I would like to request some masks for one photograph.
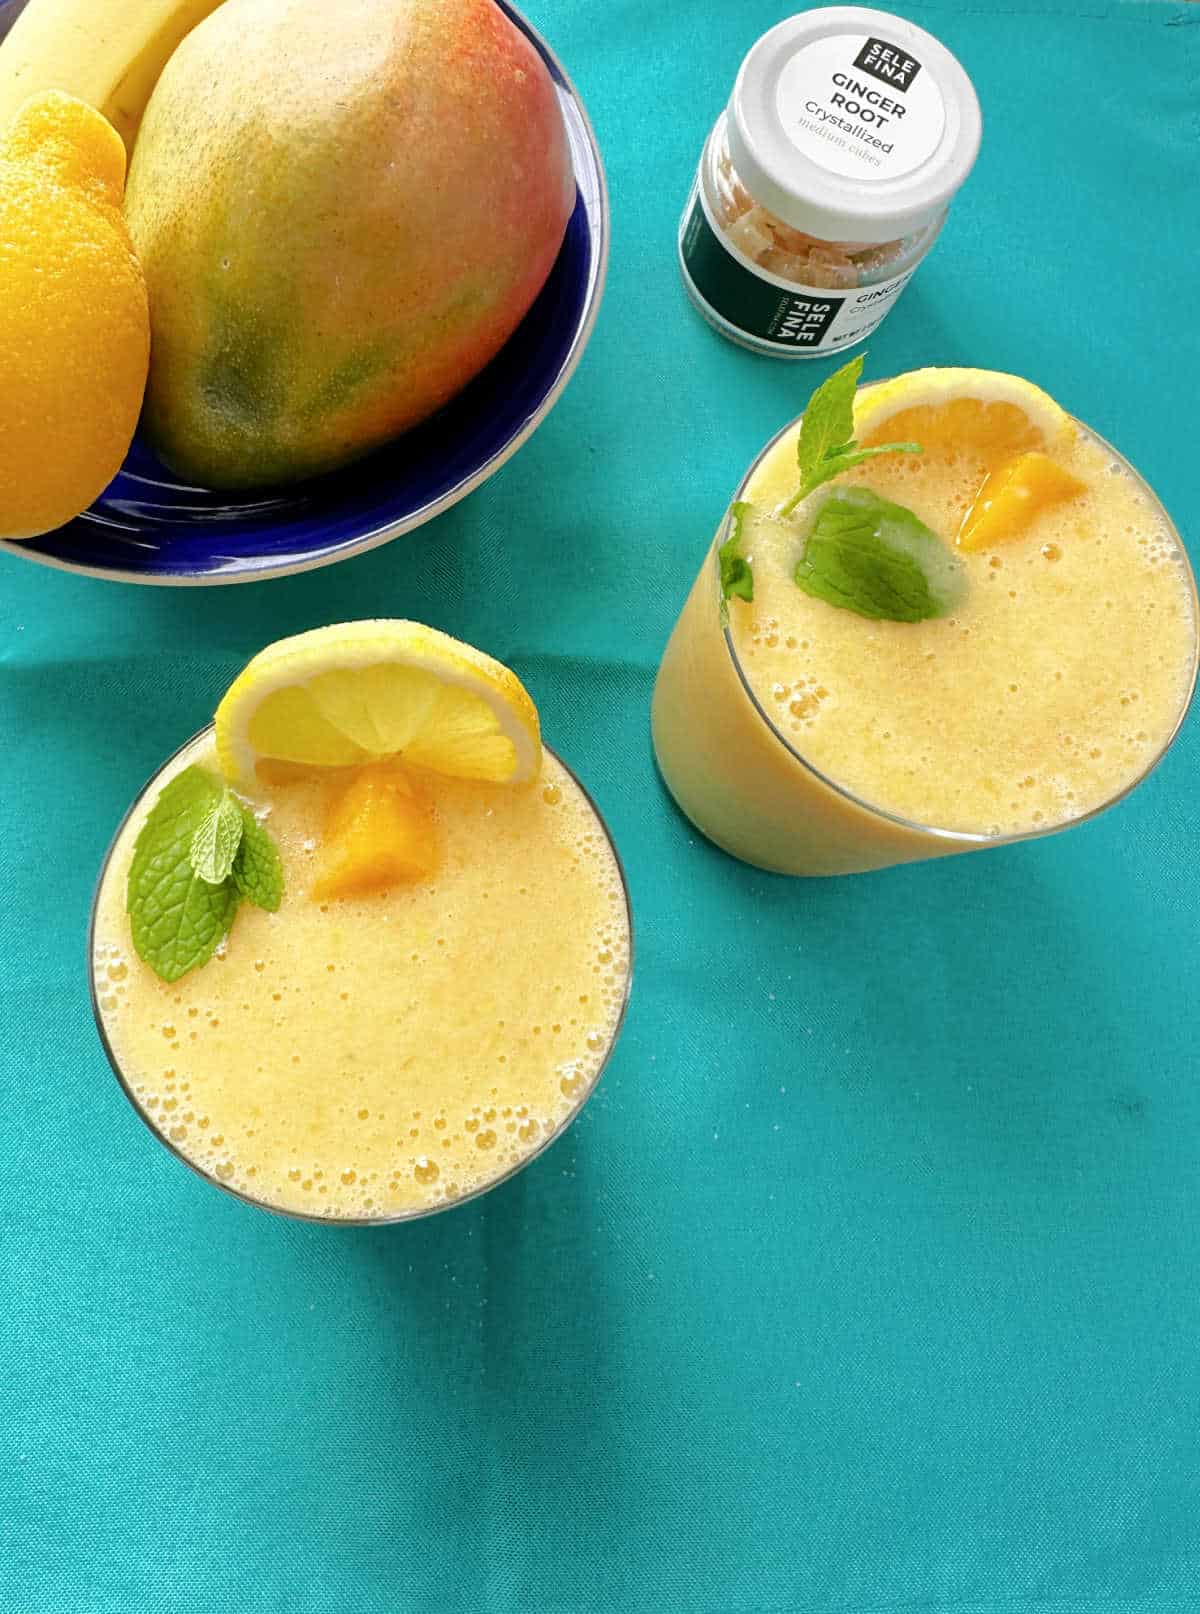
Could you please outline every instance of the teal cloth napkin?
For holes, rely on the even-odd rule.
[[[1197,1059],[1200,719],[1128,804],[1066,837],[833,883],[788,882],[737,865],[695,835],[666,800],[650,761],[647,710],[655,663],[723,503],[752,455],[829,369],[754,358],[715,338],[684,302],[675,267],[675,228],[700,147],[745,48],[786,9],[767,0],[533,0],[530,15],[564,57],[593,113],[612,185],[614,246],[607,300],[583,366],[549,421],[488,486],[416,536],[321,573],[237,589],[148,591],[75,578],[0,556],[0,843],[6,872],[0,918],[0,1611],[9,1614],[900,1614],[1124,1614],[1200,1608],[1200,1085]],[[89,1019],[84,937],[93,879],[119,814],[160,760],[203,722],[247,655],[277,635],[381,611],[423,618],[511,660],[540,702],[546,733],[594,790],[626,859],[639,932],[634,998],[624,1038],[600,1090],[566,1139],[484,1201],[404,1229],[364,1232],[290,1224],[244,1208],[193,1178],[145,1133],[110,1076]],[[1129,454],[1200,543],[1200,355],[1194,299],[1200,244],[1200,5],[992,3],[902,6],[957,53],[976,81],[986,117],[982,155],[934,254],[869,348],[868,376],[928,363],[990,365],[1034,377]]]

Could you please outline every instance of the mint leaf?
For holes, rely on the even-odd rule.
[[[741,553],[746,515],[751,507],[745,501],[737,501],[730,508],[730,537],[718,549],[721,591],[723,600],[736,596],[748,602],[753,601],[754,594],[752,569],[749,562]]]
[[[865,357],[860,354],[830,376],[812,395],[804,411],[797,447],[797,454],[801,477],[800,487],[778,512],[785,517],[806,497],[820,485],[874,455],[896,452],[921,452],[920,444],[900,442],[859,449],[854,438],[854,400]]]
[[[207,961],[230,927],[240,898],[231,883],[209,884],[197,875],[191,863],[191,849],[197,830],[222,799],[223,787],[217,777],[194,765],[180,773],[165,786],[150,811],[135,843],[127,885],[127,905],[135,951],[168,984]]]
[[[272,838],[258,822],[251,811],[243,805],[241,809],[242,836],[232,867],[232,878],[240,895],[269,913],[279,909],[283,891],[283,873],[278,851]]]
[[[823,461],[844,453],[852,446],[854,435],[853,404],[866,355],[859,354],[825,380],[811,395],[803,415],[797,448],[797,457],[802,476],[806,480]]]
[[[189,851],[190,860],[195,873],[209,885],[220,885],[229,877],[243,836],[242,807],[227,787],[201,821],[195,832]]]
[[[868,618],[912,622],[943,615],[962,599],[966,586],[962,567],[943,543],[911,512],[861,487],[832,492],[820,505],[809,531],[804,553],[794,572],[795,582],[805,593]]]

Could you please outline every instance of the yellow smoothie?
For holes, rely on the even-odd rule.
[[[95,909],[92,969],[98,1013],[114,1066],[149,1124],[196,1169],[234,1191],[277,1209],[331,1219],[389,1219],[436,1209],[482,1189],[519,1166],[561,1130],[588,1096],[615,1038],[628,990],[630,931],[623,877],[603,824],[571,773],[548,751],[534,782],[516,787],[424,773],[418,780],[441,846],[436,876],[380,892],[319,902],[311,898],[334,777],[300,774],[262,788],[253,806],[279,847],[285,892],[277,913],[242,904],[227,940],[204,966],[167,985],[134,953],[126,908],[126,886],[135,838],[161,786],[192,763],[218,768],[211,729],[192,742],[156,778],[118,835],[103,875]]]
[[[1062,827],[1111,803],[1136,783],[1163,753],[1181,721],[1196,675],[1197,633],[1194,585],[1179,539],[1147,485],[1106,444],[1081,429],[1059,453],[1064,469],[1084,486],[1077,497],[1047,506],[1018,534],[956,557],[965,574],[966,596],[948,615],[917,622],[873,621],[802,592],[792,578],[803,544],[805,506],[789,521],[750,519],[745,546],[753,567],[754,601],[729,600],[728,631],[722,627],[715,553],[710,551],[666,650],[654,698],[654,740],[662,775],[686,814],[717,843],[747,861],[792,874],[836,874],[951,853]],[[834,482],[867,488],[909,509],[950,546],[980,486],[973,460],[895,453],[866,461]],[[773,513],[797,487],[796,422],[758,460],[738,497]]]

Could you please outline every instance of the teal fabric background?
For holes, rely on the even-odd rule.
[[[1003,1614],[1192,1609],[1200,1605],[1200,1086],[1197,1081],[1200,719],[1133,800],[1092,825],[1039,843],[857,879],[797,883],[739,867],[693,834],[665,799],[651,763],[646,718],[654,668],[687,584],[743,465],[829,368],[753,358],[713,336],[685,304],[674,264],[675,229],[701,143],[745,48],[788,9],[776,0],[532,0],[531,16],[562,54],[593,114],[612,183],[614,244],[607,300],[583,366],[550,420],[489,485],[420,534],[320,574],[237,589],[145,591],[74,578],[0,556],[0,838],[6,872],[0,920],[0,1609],[5,1614],[593,1614]],[[565,1141],[491,1197],[412,1227],[368,1233],[291,1224],[248,1210],[193,1178],[147,1136],[111,1079],[89,1018],[83,942],[93,880],[118,816],[161,759],[204,721],[241,663],[268,639],[331,620],[383,613],[421,617],[511,660],[540,702],[546,732],[594,790],[626,859],[639,933],[628,1029],[599,1092]],[[902,6],[958,54],[976,81],[986,117],[982,156],[935,252],[869,348],[868,376],[928,363],[986,365],[1030,375],[1124,449],[1200,546],[1200,418],[1195,266],[1200,252],[1200,5],[996,4]]]

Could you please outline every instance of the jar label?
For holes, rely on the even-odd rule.
[[[843,34],[820,39],[801,48],[782,68],[776,90],[776,109],[786,136],[803,156],[838,176],[883,180],[900,177],[923,165],[937,149],[945,129],[945,106],[937,80],[905,47],[865,34]]]
[[[711,221],[700,190],[695,187],[681,226],[679,244],[682,267],[694,293],[723,326],[782,352],[826,354],[859,342],[876,328],[893,305],[917,266],[874,285],[835,290],[791,284],[754,266],[724,238]]]

